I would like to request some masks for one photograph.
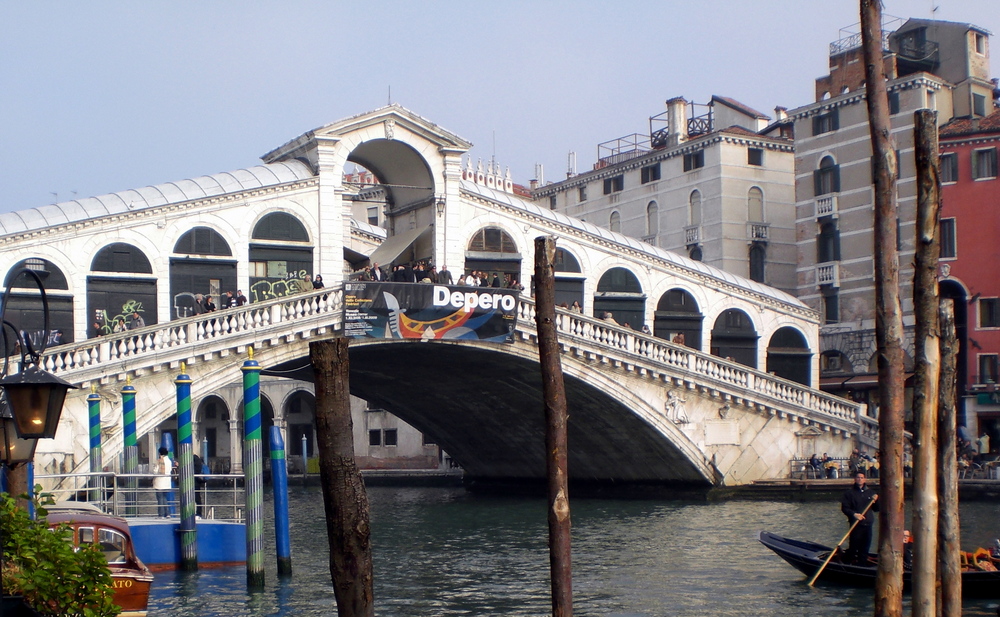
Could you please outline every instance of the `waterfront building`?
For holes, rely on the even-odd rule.
[[[1000,262],[1000,215],[1000,182],[998,178],[997,159],[1000,142],[1000,110],[995,110],[984,118],[974,115],[954,119],[940,128],[940,169],[942,189],[940,288],[943,295],[954,298],[957,330],[961,345],[958,366],[958,386],[964,397],[967,426],[973,438],[987,432],[993,445],[1000,443],[1000,394],[997,390],[1000,349],[1000,282],[996,275],[996,264]]]
[[[679,97],[666,101],[666,111],[650,118],[648,135],[633,134],[600,144],[594,169],[577,175],[572,161],[565,180],[535,186],[531,194],[536,204],[683,255],[743,277],[791,292],[795,290],[794,159],[791,126],[782,107],[776,108],[776,122],[730,97],[713,96],[708,104],[696,104]],[[663,306],[656,309],[667,314],[677,307]]]
[[[873,240],[873,206],[871,149],[860,34],[851,34],[830,44],[829,74],[816,79],[816,101],[788,112],[794,122],[796,225],[798,242],[797,297],[821,313],[821,376],[824,389],[864,401],[874,413],[877,406]],[[906,371],[912,370],[914,320],[912,294],[916,193],[913,139],[913,112],[919,109],[937,110],[939,126],[959,117],[981,118],[993,110],[994,86],[989,77],[989,32],[970,24],[911,19],[884,25],[883,44],[892,127],[897,156],[899,280],[905,332]]]

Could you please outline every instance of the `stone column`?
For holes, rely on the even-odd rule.
[[[319,237],[314,240],[316,255],[314,259],[314,273],[322,274],[327,287],[333,287],[344,280],[344,271],[343,247],[349,238],[350,213],[349,206],[345,217],[342,197],[343,167],[347,155],[340,152],[342,148],[339,138],[324,136],[316,136],[318,173],[319,179],[317,213]]]
[[[231,415],[229,422],[230,444],[230,458],[231,462],[230,473],[232,474],[243,473],[242,452],[242,435],[240,429],[239,421]]]

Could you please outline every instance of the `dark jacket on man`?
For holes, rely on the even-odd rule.
[[[876,494],[866,484],[863,488],[853,485],[847,490],[843,494],[841,502],[842,507],[842,511],[847,517],[850,524],[855,523],[854,514],[863,512]],[[878,511],[879,507],[878,501],[876,501],[865,515],[864,520],[860,521],[859,526],[871,526],[876,518],[869,513]]]

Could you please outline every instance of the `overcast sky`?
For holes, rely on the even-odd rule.
[[[858,22],[858,0],[712,0],[460,2],[215,1],[65,2],[0,0],[0,213],[252,166],[262,154],[311,129],[385,105],[390,99],[474,143],[473,158],[495,157],[523,185],[534,176],[535,163],[543,164],[547,181],[565,178],[569,151],[576,151],[579,172],[592,168],[598,143],[633,133],[648,133],[648,117],[664,110],[664,101],[677,95],[705,104],[713,94],[732,97],[772,117],[776,104],[792,109],[813,101],[814,79],[827,73],[828,45]],[[886,0],[884,13],[902,17],[935,18],[972,23],[1000,34],[1000,10],[996,0]]]

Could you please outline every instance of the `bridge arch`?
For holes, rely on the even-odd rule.
[[[770,373],[805,385],[811,385],[813,351],[809,349],[807,338],[798,328],[790,326],[784,326],[777,329],[770,338],[767,350],[766,370]]]
[[[303,287],[312,288],[305,277],[313,277],[314,248],[309,229],[297,216],[279,209],[263,213],[254,224],[249,236],[248,251],[249,287],[247,297],[252,303],[297,292]],[[290,286],[289,280],[300,281]]]
[[[564,304],[571,308],[574,302],[578,302],[582,311],[586,310],[586,298],[585,287],[586,279],[582,272],[580,262],[571,250],[557,246],[554,263],[555,293],[555,302],[557,306]]]
[[[659,299],[654,316],[653,334],[659,338],[680,343],[699,350],[702,348],[702,333],[704,317],[697,300],[691,292],[681,287],[673,287],[662,294]]]
[[[237,286],[237,259],[233,251],[233,245],[217,230],[211,227],[200,225],[183,232],[175,243],[171,252],[169,281],[170,291],[171,320],[198,313],[194,305],[197,295],[211,295],[216,307],[222,308],[222,294],[228,290],[235,290]]]
[[[38,310],[40,293],[35,281],[24,275],[13,281],[13,276],[23,268],[31,269],[38,273],[44,284],[49,307],[50,333],[48,344],[75,341],[74,302],[74,294],[71,288],[71,280],[60,267],[53,262],[42,257],[34,256],[20,260],[11,266],[4,275],[3,282],[4,291],[12,287],[4,318],[14,324],[17,329],[26,331],[34,344],[41,343],[37,334],[44,331],[44,315]],[[59,330],[59,335],[52,334]]]
[[[645,305],[646,297],[639,279],[631,269],[621,266],[616,266],[606,270],[599,279],[594,296],[593,317],[602,318],[605,313],[611,313],[615,321],[622,325],[629,324],[634,330],[640,330],[645,323]]]
[[[520,281],[522,273],[523,254],[514,236],[506,231],[503,227],[494,224],[484,226],[470,236],[466,244],[466,250],[464,267],[466,272],[473,270],[483,271],[489,274],[495,272],[516,276]]]
[[[90,272],[87,277],[87,315],[93,316],[93,322],[87,326],[90,335],[104,335],[125,329],[131,321],[133,312],[138,312],[148,326],[158,322],[158,278],[148,257],[141,249],[133,244],[119,241],[110,243],[97,251],[91,261]]]
[[[285,447],[288,454],[302,456],[302,436],[306,437],[307,455],[314,456],[316,452],[315,422],[316,418],[315,409],[315,396],[313,392],[301,386],[289,392],[281,402],[281,416],[284,422],[286,439]]]
[[[710,350],[713,355],[731,359],[736,362],[755,369],[758,365],[757,346],[759,335],[752,319],[747,312],[739,308],[729,308],[721,312],[715,321],[711,334]]]

